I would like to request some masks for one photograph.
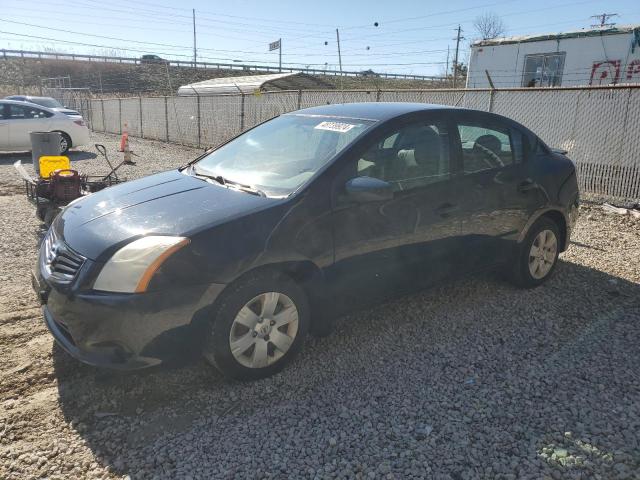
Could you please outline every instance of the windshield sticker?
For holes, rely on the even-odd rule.
[[[343,133],[347,132],[357,125],[347,123],[327,121],[323,121],[314,127],[316,129],[332,131]]]

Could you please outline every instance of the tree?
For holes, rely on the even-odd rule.
[[[500,17],[496,14],[492,12],[487,12],[475,18],[473,25],[482,40],[486,40],[495,38],[505,34],[506,30],[506,26]]]

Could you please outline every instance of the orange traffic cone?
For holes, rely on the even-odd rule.
[[[125,151],[125,147],[128,147],[128,126],[127,122],[125,122],[122,129],[122,132],[120,146],[119,152],[123,152]]]
[[[124,162],[131,162],[131,153],[129,148],[128,133],[128,125],[126,121],[123,126],[119,152],[124,152]]]

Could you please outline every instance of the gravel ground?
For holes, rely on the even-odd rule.
[[[554,278],[537,290],[519,291],[493,275],[478,276],[413,295],[338,320],[335,333],[324,339],[310,338],[301,354],[286,371],[268,379],[250,383],[229,382],[204,363],[125,374],[110,373],[79,364],[57,348],[42,323],[28,275],[42,230],[23,194],[11,165],[20,155],[0,155],[0,211],[5,220],[1,225],[0,295],[0,479],[58,478],[439,478],[444,479],[507,478],[563,478],[640,479],[640,221],[602,212],[599,207],[584,207],[570,249],[562,255]],[[141,155],[136,167],[124,167],[129,178],[175,166],[198,154],[194,149],[134,139],[131,147]],[[83,171],[105,169],[87,151],[74,153]],[[116,137],[95,135],[95,140],[109,145],[115,158]]]

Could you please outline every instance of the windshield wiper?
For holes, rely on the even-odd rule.
[[[228,188],[231,188],[242,191],[259,196],[267,197],[266,193],[255,186],[243,184],[227,179],[220,175],[208,175],[197,171],[196,167],[192,165],[192,171],[194,176],[213,180]]]
[[[219,175],[218,176],[212,175],[208,175],[197,171],[195,167],[196,166],[192,166],[191,171],[192,171],[194,176],[209,179],[211,179],[219,183],[225,187],[227,183],[225,178]]]
[[[226,182],[224,183],[230,187],[228,188],[233,188],[239,190],[252,194],[263,197],[267,197],[266,193],[260,189],[254,186],[241,184],[236,182],[230,181],[226,179],[222,179]]]

